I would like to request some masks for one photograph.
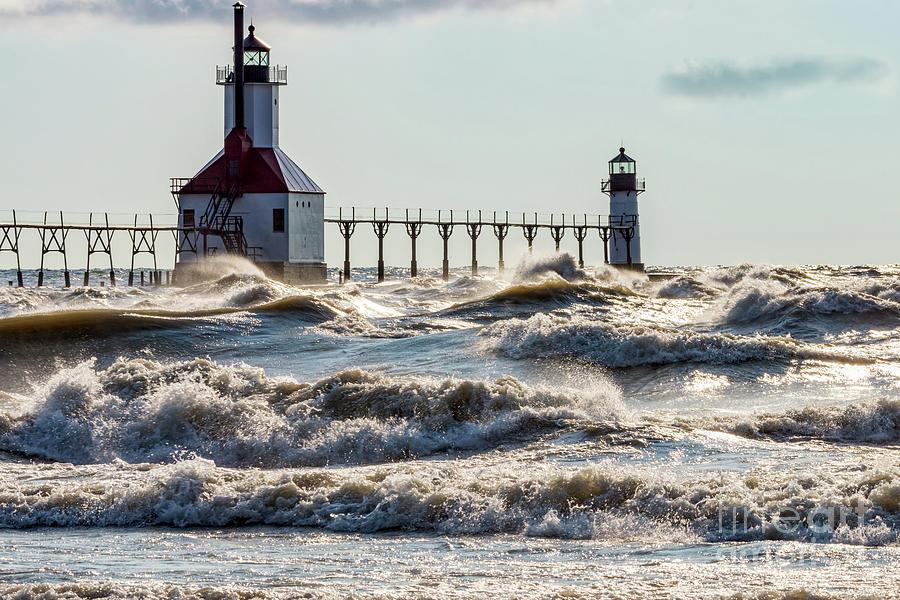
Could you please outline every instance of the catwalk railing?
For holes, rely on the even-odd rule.
[[[351,275],[350,252],[350,239],[359,223],[371,224],[378,241],[377,279],[383,281],[385,272],[383,243],[391,225],[403,225],[411,241],[410,275],[417,276],[418,268],[416,256],[417,240],[424,226],[435,226],[443,242],[442,276],[445,281],[449,278],[448,241],[456,227],[462,227],[471,240],[471,273],[478,275],[477,241],[484,227],[489,227],[498,241],[499,258],[498,269],[504,271],[503,251],[505,239],[511,229],[520,229],[528,244],[529,254],[533,249],[533,243],[540,229],[548,229],[558,252],[566,231],[571,230],[577,242],[579,267],[584,267],[583,243],[590,231],[597,231],[604,246],[604,263],[609,264],[609,241],[614,234],[626,243],[627,267],[631,267],[631,241],[634,237],[637,215],[609,216],[581,214],[524,213],[510,215],[509,211],[471,211],[374,208],[326,208],[325,222],[337,224],[344,241],[343,277],[349,281]]]
[[[104,254],[108,256],[110,285],[115,287],[116,281],[112,243],[115,233],[126,232],[131,241],[131,263],[129,271],[129,286],[134,284],[135,258],[142,254],[152,255],[153,269],[150,274],[150,282],[157,285],[162,284],[163,272],[159,268],[157,257],[157,241],[160,233],[170,232],[177,245],[179,229],[176,224],[165,223],[151,214],[126,215],[106,213],[68,213],[68,219],[62,211],[43,212],[38,222],[21,219],[18,211],[10,211],[0,217],[0,253],[11,252],[15,255],[18,287],[23,287],[21,239],[24,231],[35,231],[40,238],[41,254],[37,283],[38,287],[43,286],[45,259],[48,254],[59,253],[63,258],[64,287],[72,287],[68,259],[69,237],[72,232],[82,232],[86,244],[87,256],[83,285],[89,285],[90,263],[94,254]],[[170,222],[175,220],[174,215],[164,215]],[[144,284],[144,272],[140,271],[140,280]],[[34,211],[25,211],[29,215],[35,215]]]
[[[499,257],[498,268],[504,270],[504,242],[511,230],[519,229],[528,243],[529,253],[540,230],[548,230],[558,252],[563,238],[569,230],[577,242],[579,267],[584,267],[583,243],[591,231],[596,231],[603,243],[605,263],[609,263],[609,241],[614,235],[627,245],[627,266],[631,266],[631,241],[636,233],[637,217],[633,215],[612,217],[597,215],[522,213],[512,215],[508,212],[337,207],[325,209],[324,224],[336,224],[344,242],[344,257],[341,280],[351,279],[350,240],[359,224],[371,225],[378,242],[377,278],[379,282],[385,280],[384,240],[391,226],[402,226],[411,242],[410,276],[418,276],[417,242],[425,227],[435,227],[443,244],[442,277],[449,279],[449,240],[455,229],[462,228],[471,240],[471,272],[478,275],[477,242],[484,228],[490,228],[498,242]],[[109,213],[67,213],[60,212],[26,213],[37,218],[23,220],[20,213],[11,211],[0,215],[0,254],[10,252],[15,255],[18,287],[23,287],[21,238],[24,231],[35,231],[40,239],[40,262],[37,285],[44,285],[45,256],[55,253],[62,255],[65,288],[71,286],[67,252],[70,233],[80,231],[86,243],[87,259],[83,285],[89,285],[90,263],[94,254],[106,255],[109,265],[109,284],[116,285],[112,242],[116,233],[125,232],[131,241],[128,285],[134,285],[136,256],[147,254],[152,257],[151,283],[162,284],[163,271],[159,270],[157,252],[159,234],[170,233],[173,237],[176,259],[185,252],[199,257],[201,251],[200,236],[211,235],[201,227],[178,227],[176,215],[127,215],[115,214],[111,223]],[[243,256],[252,260],[260,258],[256,251],[249,257],[244,244]]]

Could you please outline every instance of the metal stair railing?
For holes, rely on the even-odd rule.
[[[228,253],[243,256],[247,256],[247,241],[243,231],[243,218],[239,216],[229,216],[235,201],[240,194],[240,187],[238,182],[234,182],[227,191],[223,191],[223,186],[220,180],[211,196],[205,214],[201,217],[200,230],[206,233],[216,235],[222,239],[225,249]]]

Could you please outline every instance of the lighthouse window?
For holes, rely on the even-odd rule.
[[[281,208],[273,209],[273,232],[285,232],[285,210]]]
[[[183,228],[195,228],[195,211],[192,209],[185,209],[183,212]]]
[[[244,64],[252,66],[269,66],[269,53],[266,51],[246,51],[244,55]]]
[[[635,174],[635,162],[610,162],[610,174]]]

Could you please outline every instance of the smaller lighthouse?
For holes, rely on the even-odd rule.
[[[614,230],[609,242],[610,247],[609,262],[613,265],[643,271],[644,267],[641,256],[638,204],[638,195],[645,191],[645,182],[636,178],[636,161],[625,154],[625,147],[619,147],[619,154],[609,161],[609,179],[602,182],[602,191],[610,196],[609,221],[610,226],[623,226],[630,227],[628,231]]]

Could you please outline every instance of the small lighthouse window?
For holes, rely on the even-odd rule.
[[[283,208],[273,209],[273,232],[285,232],[285,225],[284,221],[285,211]]]

